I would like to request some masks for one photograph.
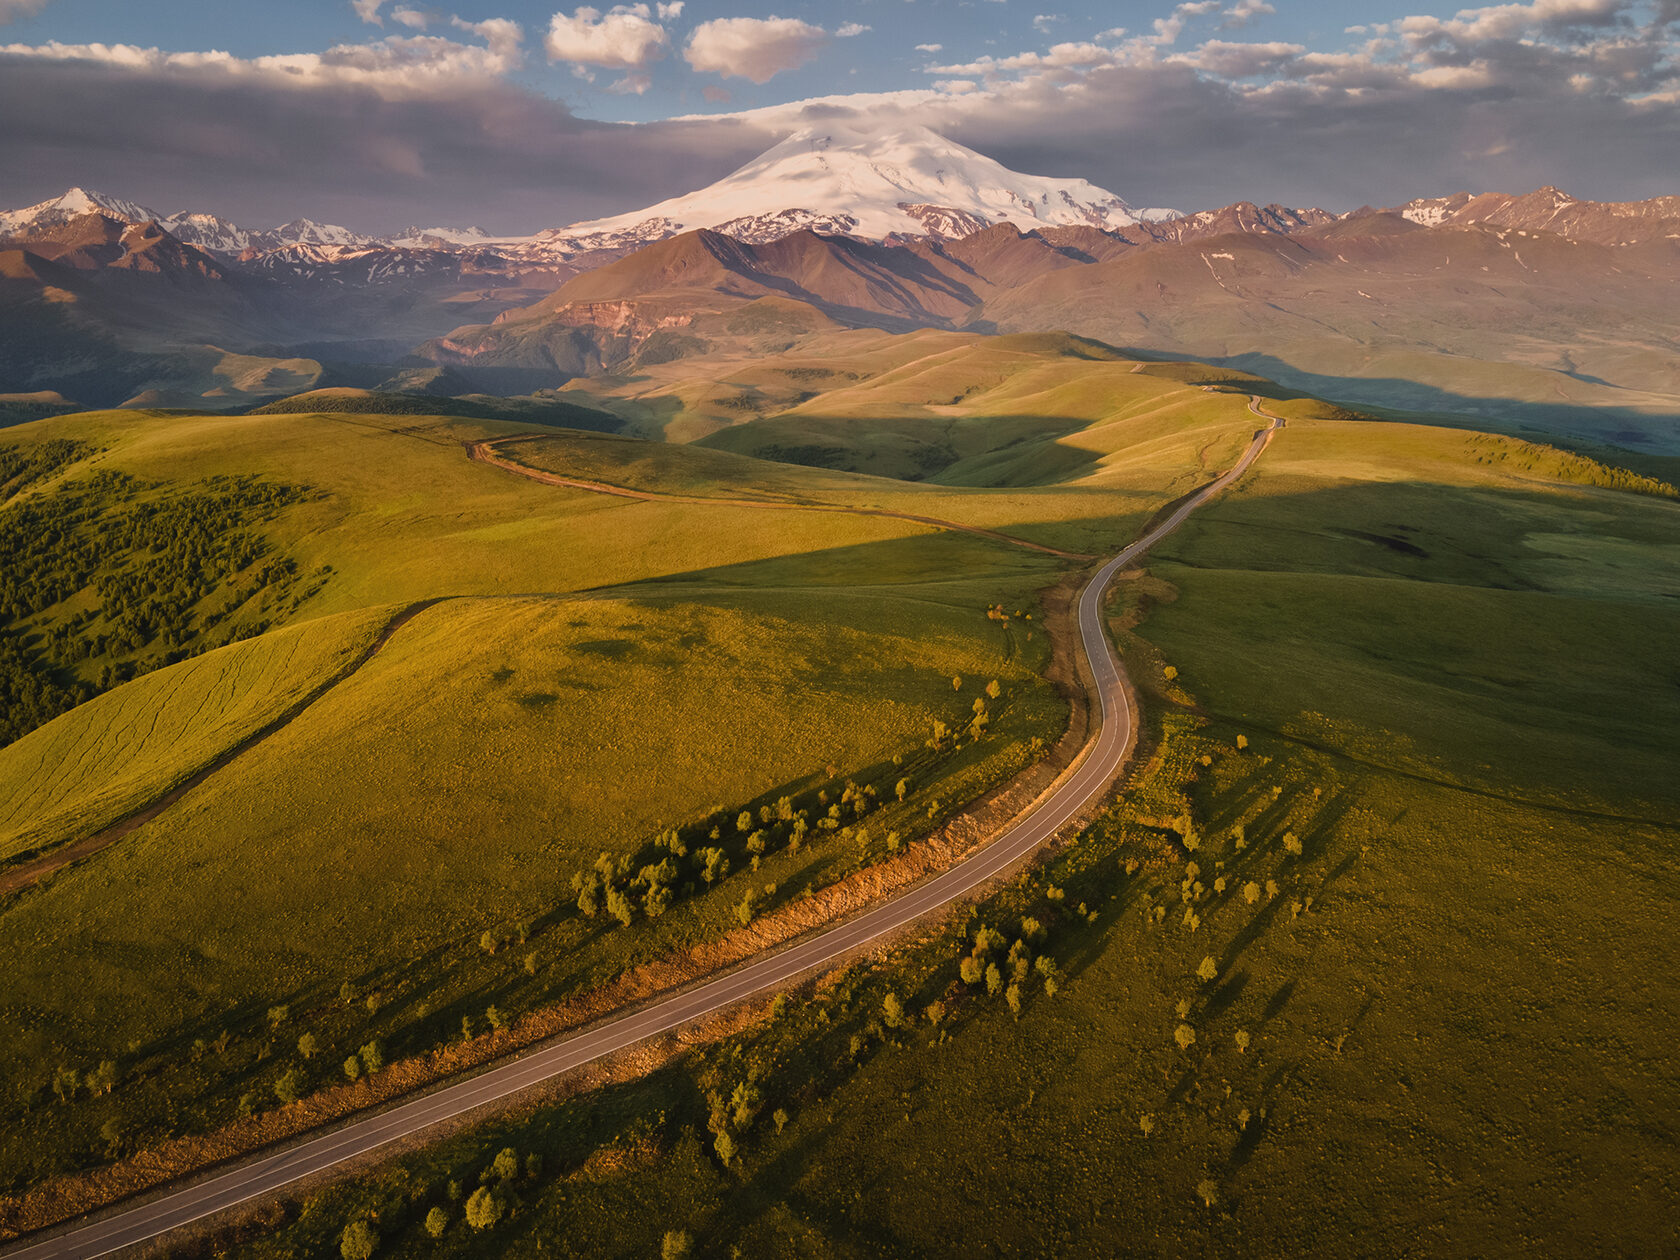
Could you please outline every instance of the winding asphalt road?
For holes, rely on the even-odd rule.
[[[4,1260],[84,1259],[156,1239],[170,1231],[251,1200],[276,1194],[295,1182],[653,1037],[824,968],[981,887],[1026,858],[1107,792],[1126,761],[1135,739],[1135,722],[1121,667],[1102,625],[1103,598],[1114,575],[1179,526],[1197,507],[1244,475],[1283,422],[1273,418],[1232,469],[1185,500],[1169,516],[1100,568],[1079,594],[1077,616],[1081,646],[1091,670],[1099,703],[1098,732],[1069,771],[1034,807],[983,848],[941,874],[853,918],[687,990],[529,1052],[481,1074],[316,1137],[249,1160],[146,1201],[3,1253]],[[1263,416],[1256,396],[1250,409]]]

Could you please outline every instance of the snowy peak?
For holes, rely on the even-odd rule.
[[[0,236],[13,236],[56,227],[88,214],[102,214],[126,223],[139,223],[157,220],[160,216],[154,211],[135,203],[74,186],[61,196],[30,207],[12,211],[0,211]]]
[[[809,128],[796,132],[714,185],[636,212],[572,225],[557,236],[598,240],[624,234],[647,238],[652,223],[674,232],[709,227],[750,242],[773,240],[799,229],[836,230],[871,239],[964,235],[1005,221],[1026,228],[1079,225],[1113,229],[1172,214],[1164,211],[1136,212],[1121,198],[1084,180],[1023,175],[922,126],[874,131]]]

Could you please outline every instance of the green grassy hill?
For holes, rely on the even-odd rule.
[[[309,1201],[238,1245],[259,1258],[331,1246],[347,1223],[376,1217],[383,1254],[649,1255],[681,1233],[704,1255],[1409,1255],[1655,1254],[1673,1249],[1680,1095],[1664,1064],[1680,1031],[1672,916],[1680,685],[1670,647],[1680,635],[1680,508],[1658,487],[1509,439],[1389,424],[1294,422],[1255,474],[1171,539],[1113,604],[1113,626],[1142,688],[1152,754],[1110,813],[1036,871],[917,942],[789,999],[762,1021],[649,1077],[485,1125]],[[493,1226],[468,1225],[463,1200],[482,1180],[503,1211]],[[999,969],[998,989],[965,980],[958,962],[976,952]]]

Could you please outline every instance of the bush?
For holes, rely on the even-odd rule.
[[[486,1019],[493,1031],[499,1031],[506,1027],[507,1021],[503,1013],[494,1004],[486,1008]]]
[[[483,1230],[492,1227],[501,1219],[505,1211],[505,1206],[500,1197],[489,1186],[479,1186],[466,1201],[465,1216],[467,1223],[475,1229]]]
[[[379,1240],[378,1235],[371,1223],[366,1220],[358,1220],[347,1225],[341,1233],[340,1249],[343,1260],[368,1260],[377,1249]]]
[[[288,1105],[297,1101],[302,1093],[304,1085],[304,1076],[300,1069],[290,1069],[275,1081],[273,1091],[280,1103]]]
[[[736,906],[734,912],[735,916],[742,926],[750,925],[756,915],[756,893],[749,888],[745,894],[742,901]]]
[[[517,1151],[509,1147],[501,1150],[495,1158],[490,1169],[492,1175],[502,1181],[512,1181],[519,1175],[520,1163]]]
[[[351,1055],[343,1062],[343,1071],[347,1078],[353,1082],[360,1078],[362,1071],[360,1060],[357,1056]]]
[[[362,1064],[365,1070],[370,1076],[380,1071],[384,1065],[383,1053],[380,1044],[376,1039],[361,1046],[359,1053]]]
[[[661,1245],[661,1260],[683,1260],[691,1254],[693,1241],[692,1235],[683,1230],[674,1230],[665,1232]]]
[[[424,1222],[427,1233],[434,1238],[440,1238],[446,1230],[449,1222],[449,1215],[441,1206],[434,1206],[429,1211]]]

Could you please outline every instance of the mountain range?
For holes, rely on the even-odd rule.
[[[867,134],[801,131],[712,186],[638,211],[512,238],[473,228],[411,228],[379,237],[305,219],[253,230],[200,210],[162,215],[134,202],[80,189],[0,218],[0,394],[61,395],[66,403],[236,407],[315,385],[383,386],[445,368],[452,386],[508,393],[662,357],[706,354],[732,344],[782,344],[818,326],[1073,332],[1139,351],[1239,366],[1350,403],[1483,415],[1498,412],[1544,427],[1583,426],[1601,438],[1672,445],[1680,397],[1671,297],[1680,266],[1680,196],[1628,204],[1580,201],[1550,187],[1522,196],[1460,194],[1344,213],[1245,202],[1191,214],[1139,209],[1086,181],[1023,176],[922,128]]]

